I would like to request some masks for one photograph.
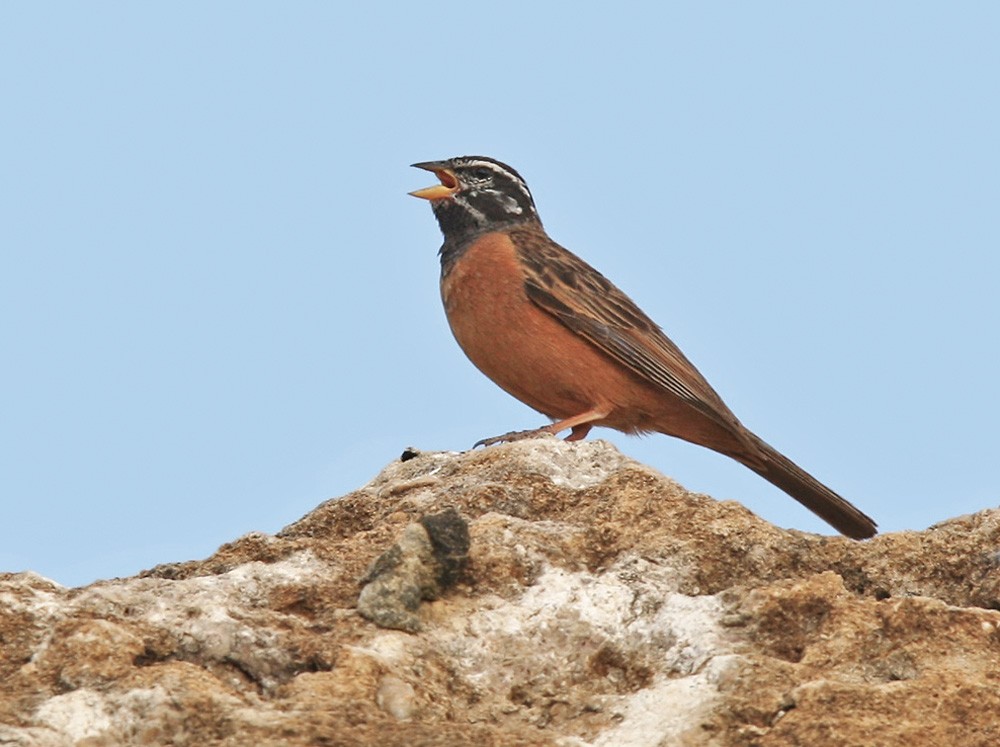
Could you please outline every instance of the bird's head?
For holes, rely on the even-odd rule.
[[[415,163],[414,167],[433,172],[439,179],[439,184],[411,192],[413,196],[429,200],[446,240],[460,241],[465,238],[527,222],[539,222],[532,196],[524,180],[513,168],[494,159],[481,156],[463,156],[441,161]]]

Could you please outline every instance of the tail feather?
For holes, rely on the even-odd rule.
[[[761,458],[751,458],[734,455],[736,459],[765,479],[788,494],[843,534],[854,539],[863,539],[876,535],[877,525],[873,520],[849,502],[817,480],[782,454],[750,432],[749,437]]]

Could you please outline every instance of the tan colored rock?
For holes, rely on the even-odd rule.
[[[106,745],[592,745],[601,747],[847,745],[998,745],[1000,733],[1000,510],[962,517],[925,531],[885,535],[863,543],[778,529],[738,505],[692,494],[599,441],[574,444],[543,438],[464,454],[411,452],[357,492],[325,503],[275,536],[254,533],[232,542],[204,561],[165,564],[138,576],[69,590],[30,573],[0,576],[0,745]],[[387,629],[359,614],[359,595],[380,577],[386,585],[368,596],[402,594],[405,630]],[[386,580],[381,571],[407,566],[409,576]],[[459,515],[434,528],[427,517]],[[468,554],[462,552],[461,527],[468,526]]]

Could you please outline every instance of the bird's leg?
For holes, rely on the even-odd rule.
[[[566,437],[565,441],[575,441],[584,439],[591,429],[594,422],[606,418],[610,412],[610,408],[602,406],[594,408],[578,415],[535,429],[509,432],[505,434],[480,440],[472,447],[486,446],[540,437],[546,435],[554,435],[568,428],[572,430],[570,435]]]

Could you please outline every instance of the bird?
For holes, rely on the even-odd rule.
[[[474,365],[507,393],[554,421],[540,428],[512,432],[479,441],[478,446],[567,431],[566,441],[583,440],[595,425],[633,434],[661,433],[703,446],[736,460],[791,496],[848,538],[865,539],[877,533],[875,521],[753,433],[742,424],[681,350],[639,306],[594,268],[547,235],[526,182],[514,168],[487,156],[461,156],[411,165],[434,174],[439,183],[409,193],[429,202],[442,234],[440,290],[449,326],[460,347]]]

